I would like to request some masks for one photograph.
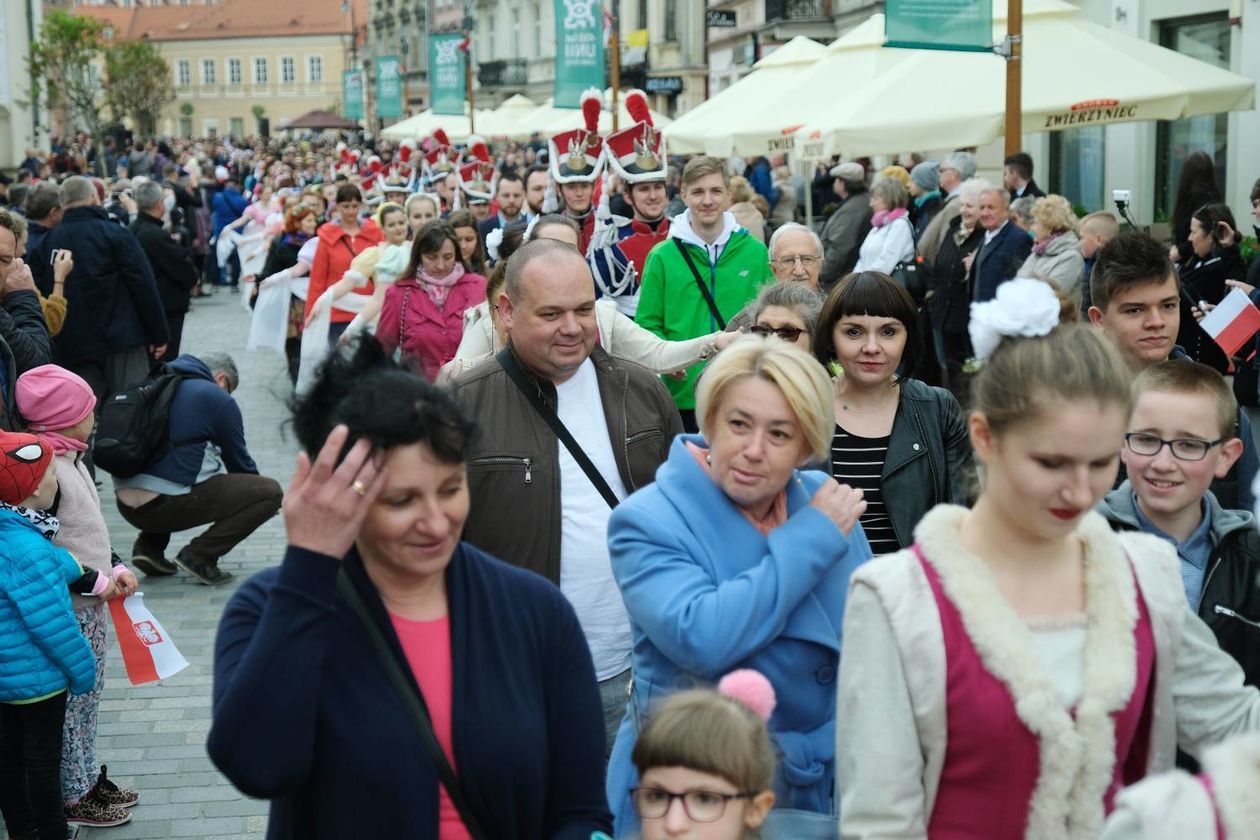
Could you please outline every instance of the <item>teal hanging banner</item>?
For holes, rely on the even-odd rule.
[[[885,0],[885,46],[945,50],[990,52],[993,44],[992,0]]]
[[[377,116],[381,118],[397,118],[403,116],[403,76],[401,62],[398,56],[381,56],[376,58],[376,106]]]
[[[554,105],[560,108],[579,108],[581,95],[587,89],[593,87],[602,91],[605,85],[603,10],[599,0],[555,0],[556,44]]]
[[[465,41],[465,36],[459,32],[434,34],[429,36],[429,77],[431,81],[430,103],[433,114],[461,116],[465,114],[466,83],[465,78],[465,54],[461,47]]]
[[[364,83],[363,72],[359,70],[345,70],[343,74],[343,111],[346,118],[354,120],[361,120],[364,116]]]

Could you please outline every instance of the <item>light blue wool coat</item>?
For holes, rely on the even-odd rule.
[[[634,638],[633,661],[635,689],[612,752],[606,789],[620,837],[638,826],[627,791],[638,782],[631,758],[638,730],[656,703],[675,691],[712,684],[731,671],[748,667],[763,673],[774,686],[778,702],[769,727],[782,756],[775,783],[778,806],[827,813],[833,808],[836,686],[846,594],[851,573],[873,555],[859,524],[847,538],[830,519],[809,504],[816,490],[832,478],[818,471],[795,471],[787,487],[787,522],[763,537],[687,451],[687,440],[706,448],[703,438],[685,435],[677,437],[653,484],[635,493],[614,511],[608,528],[612,566],[630,617]]]
[[[87,693],[94,686],[97,666],[88,643],[81,633],[72,608],[68,585],[82,575],[82,569],[70,553],[51,544],[32,523],[12,511],[0,509],[0,702],[29,700],[69,688],[73,694]]]

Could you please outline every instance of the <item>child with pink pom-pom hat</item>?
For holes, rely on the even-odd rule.
[[[633,760],[639,774],[639,783],[630,793],[640,819],[643,840],[661,840],[682,836],[705,840],[746,840],[759,837],[775,800],[773,785],[776,758],[766,724],[775,707],[775,691],[767,678],[753,669],[732,672],[720,681],[717,690],[697,689],[672,695],[657,707],[634,745]]]

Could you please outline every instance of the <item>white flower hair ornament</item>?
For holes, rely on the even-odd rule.
[[[504,232],[504,228],[500,227],[491,231],[486,237],[485,242],[487,254],[492,262],[498,262],[499,258],[499,250],[503,240]]]
[[[1059,299],[1049,284],[1032,278],[1016,278],[999,285],[994,300],[971,304],[969,331],[975,358],[982,361],[988,359],[1005,337],[1034,337],[1048,335],[1059,323],[1061,307]]]

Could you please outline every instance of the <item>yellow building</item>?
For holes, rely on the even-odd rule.
[[[106,24],[107,37],[151,41],[171,67],[176,98],[157,122],[158,134],[175,136],[243,136],[259,134],[259,119],[266,119],[273,132],[290,119],[315,109],[343,112],[342,74],[357,53],[366,17],[367,0],[230,0],[205,6],[76,6],[76,14],[94,17]]]

